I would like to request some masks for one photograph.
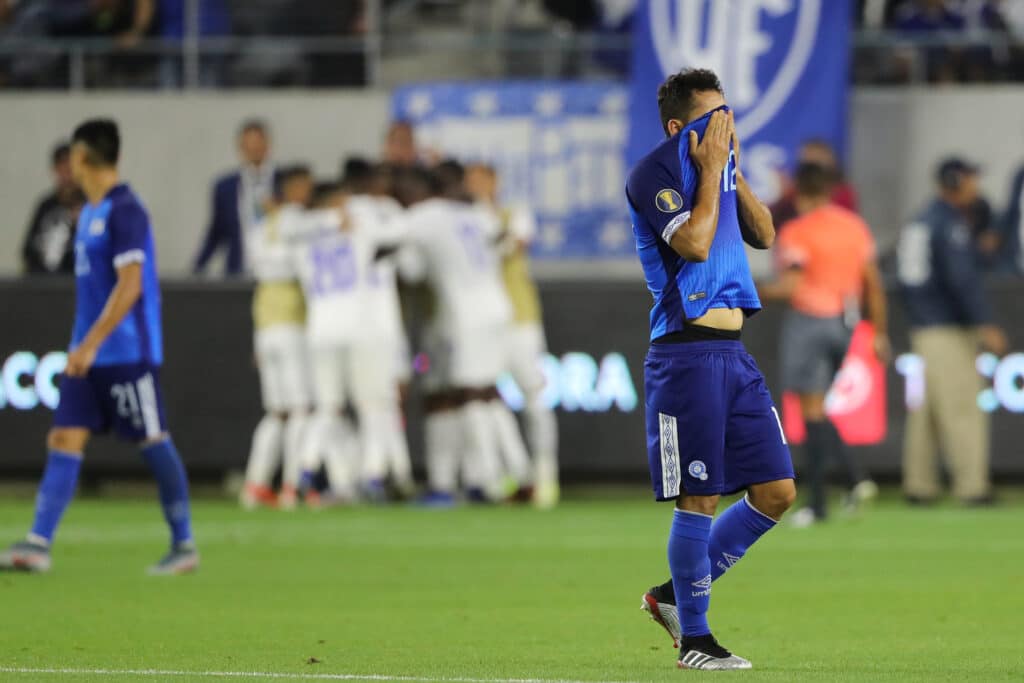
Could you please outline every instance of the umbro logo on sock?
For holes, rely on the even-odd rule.
[[[739,556],[735,556],[727,553],[723,553],[723,557],[727,563],[728,567],[732,567],[740,558]]]
[[[703,588],[710,588],[712,583],[711,574],[697,581],[691,583],[692,587]]]

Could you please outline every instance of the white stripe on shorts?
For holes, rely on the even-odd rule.
[[[659,413],[660,449],[662,472],[662,498],[674,498],[679,496],[681,484],[681,472],[680,468],[677,426],[677,419],[673,416]]]
[[[148,373],[136,382],[144,425],[147,438],[153,438],[160,435],[162,431],[160,423],[159,412],[154,379],[152,373]]]

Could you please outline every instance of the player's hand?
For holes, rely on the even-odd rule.
[[[69,352],[67,359],[65,374],[71,377],[83,377],[87,374],[93,363],[97,354],[97,349],[87,345],[83,344],[76,347]]]
[[[730,137],[735,158],[735,167],[738,174],[740,173],[740,154],[741,148],[739,139],[736,130],[734,117],[734,113],[731,109],[728,114],[728,118]]]
[[[703,139],[698,140],[697,131],[690,131],[689,136],[690,157],[702,174],[706,173],[717,175],[723,172],[728,162],[730,151],[730,138],[728,118],[722,111],[716,111],[712,115],[704,134]]]
[[[873,349],[876,356],[882,364],[887,364],[892,356],[890,339],[887,334],[881,334],[875,333],[873,341]]]
[[[979,328],[979,336],[982,347],[994,354],[998,356],[1002,356],[1008,351],[1009,347],[1008,339],[1004,331],[999,327],[995,325],[986,325]]]

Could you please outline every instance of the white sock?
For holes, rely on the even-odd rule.
[[[404,421],[399,409],[395,407],[390,412],[382,423],[381,437],[384,444],[385,458],[388,469],[399,486],[410,488],[414,485],[411,463],[404,425]]]
[[[520,485],[526,485],[533,482],[533,467],[517,422],[513,414],[501,399],[493,399],[487,403],[487,408],[491,415],[499,445],[502,460],[509,475]]]
[[[334,493],[341,496],[352,496],[355,489],[354,485],[356,470],[355,453],[353,448],[356,443],[354,431],[346,418],[337,415],[323,423],[324,428],[322,441],[325,467],[330,490]]]
[[[539,483],[556,483],[558,479],[558,428],[556,415],[553,410],[546,406],[541,404],[539,397],[529,402],[524,412],[526,431],[531,452],[534,458],[536,478]]]
[[[389,422],[387,413],[379,408],[365,407],[358,412],[359,426],[359,442],[361,449],[361,473],[362,481],[367,482],[381,481],[386,477],[388,469],[385,457],[384,444],[381,434]]]
[[[499,444],[497,430],[488,405],[482,401],[472,401],[464,406],[460,411],[465,428],[466,442],[462,460],[463,482],[466,487],[480,489],[490,498],[494,500],[500,499],[503,493]]]
[[[460,453],[463,445],[463,426],[459,412],[450,410],[427,414],[424,425],[425,435],[426,463],[429,488],[432,492],[454,494],[457,486]]]
[[[284,439],[284,464],[282,470],[282,483],[286,486],[297,487],[303,467],[303,451],[308,433],[313,422],[312,416],[299,410],[290,414],[285,426]]]
[[[269,486],[280,461],[282,446],[282,439],[284,428],[284,422],[279,416],[268,413],[264,415],[254,432],[245,478],[247,483],[263,486]]]

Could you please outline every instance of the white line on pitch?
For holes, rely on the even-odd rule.
[[[617,683],[609,681],[596,682],[592,681],[577,681],[561,679],[513,679],[491,678],[405,676],[343,674],[313,674],[266,672],[161,670],[149,669],[107,669],[0,667],[0,673],[19,674],[102,676],[147,676],[180,677],[237,678],[325,681],[375,681],[409,683],[429,683],[435,681],[441,683]]]

